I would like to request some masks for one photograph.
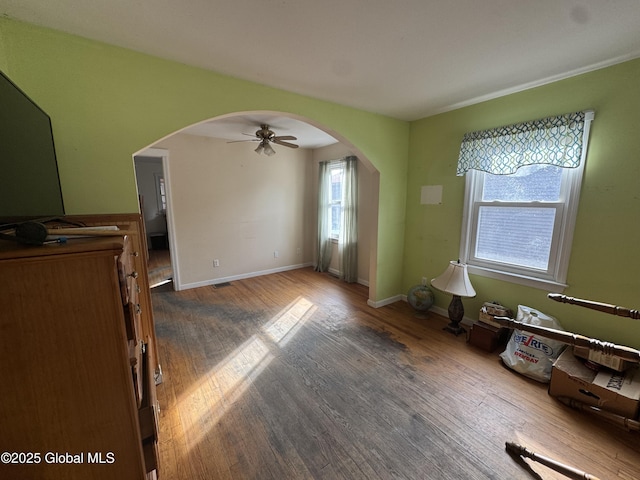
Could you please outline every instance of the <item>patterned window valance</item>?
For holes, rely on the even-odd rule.
[[[583,148],[583,136],[585,121],[590,121],[593,117],[593,111],[567,114],[483,131],[472,132],[465,134],[461,146],[457,170],[457,176],[464,175],[468,170],[473,169],[495,174],[514,174],[520,166],[536,164],[549,164],[567,168],[575,168],[580,164]]]

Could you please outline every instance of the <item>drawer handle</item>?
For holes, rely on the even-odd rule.
[[[140,256],[139,255],[139,252],[135,251],[131,253],[131,256],[136,257]]]
[[[134,271],[133,272],[129,274],[129,276],[135,279],[139,278],[138,277],[138,272]]]

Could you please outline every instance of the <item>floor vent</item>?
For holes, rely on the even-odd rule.
[[[216,288],[220,288],[229,286],[232,284],[229,282],[221,282],[223,283],[214,284],[213,287]]]

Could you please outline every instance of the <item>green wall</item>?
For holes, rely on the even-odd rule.
[[[51,116],[66,210],[68,214],[137,212],[138,208],[132,155],[167,135],[194,123],[229,113],[262,110],[281,111],[301,116],[338,134],[359,149],[380,173],[380,189],[377,267],[373,301],[396,296],[401,289],[403,236],[404,230],[409,123],[235,79],[210,72],[32,25],[0,18],[0,68]]]
[[[0,68],[52,117],[63,192],[68,213],[130,213],[138,210],[132,154],[185,126],[221,115],[242,111],[271,110],[302,116],[354,145],[381,172],[375,285],[372,299],[379,301],[396,296],[426,277],[433,278],[458,256],[465,179],[454,175],[461,138],[465,132],[589,108],[597,112],[594,120],[568,278],[567,295],[640,309],[640,254],[640,206],[638,182],[640,166],[640,59],[458,110],[409,123],[278,90],[39,27],[0,18]],[[478,297],[465,300],[467,315],[474,319],[483,301],[498,300],[512,308],[522,303],[557,317],[568,330],[640,348],[640,322],[549,301],[544,291],[472,275]],[[419,205],[421,185],[444,185],[443,205]],[[450,299],[437,292],[437,306],[446,307]]]
[[[565,295],[640,309],[640,131],[640,59],[621,64],[418,121],[411,125],[403,286],[405,290],[425,276],[430,279],[445,269],[447,261],[457,259],[459,252],[465,181],[454,174],[463,133],[591,108],[595,111],[567,282]],[[514,309],[521,303],[556,317],[567,330],[634,347],[640,349],[640,321],[616,317],[580,307],[557,303],[548,299],[545,291],[472,275],[471,280],[478,294],[474,299],[464,299],[465,315],[478,319],[478,311],[484,301],[497,300]],[[439,205],[420,205],[420,189],[421,185],[443,185],[443,203]],[[436,305],[446,308],[451,298],[437,292]]]

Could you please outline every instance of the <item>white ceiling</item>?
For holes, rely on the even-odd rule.
[[[181,133],[224,139],[228,141],[257,141],[256,132],[262,124],[266,124],[278,136],[292,135],[298,139],[290,142],[302,148],[317,148],[333,144],[337,142],[335,138],[321,130],[303,121],[276,114],[260,113],[254,114],[240,114],[201,123],[184,129]],[[277,150],[284,147],[275,145],[273,149]]]
[[[0,16],[26,21],[282,89],[405,120],[413,120],[640,56],[640,0],[226,0],[0,0]]]

